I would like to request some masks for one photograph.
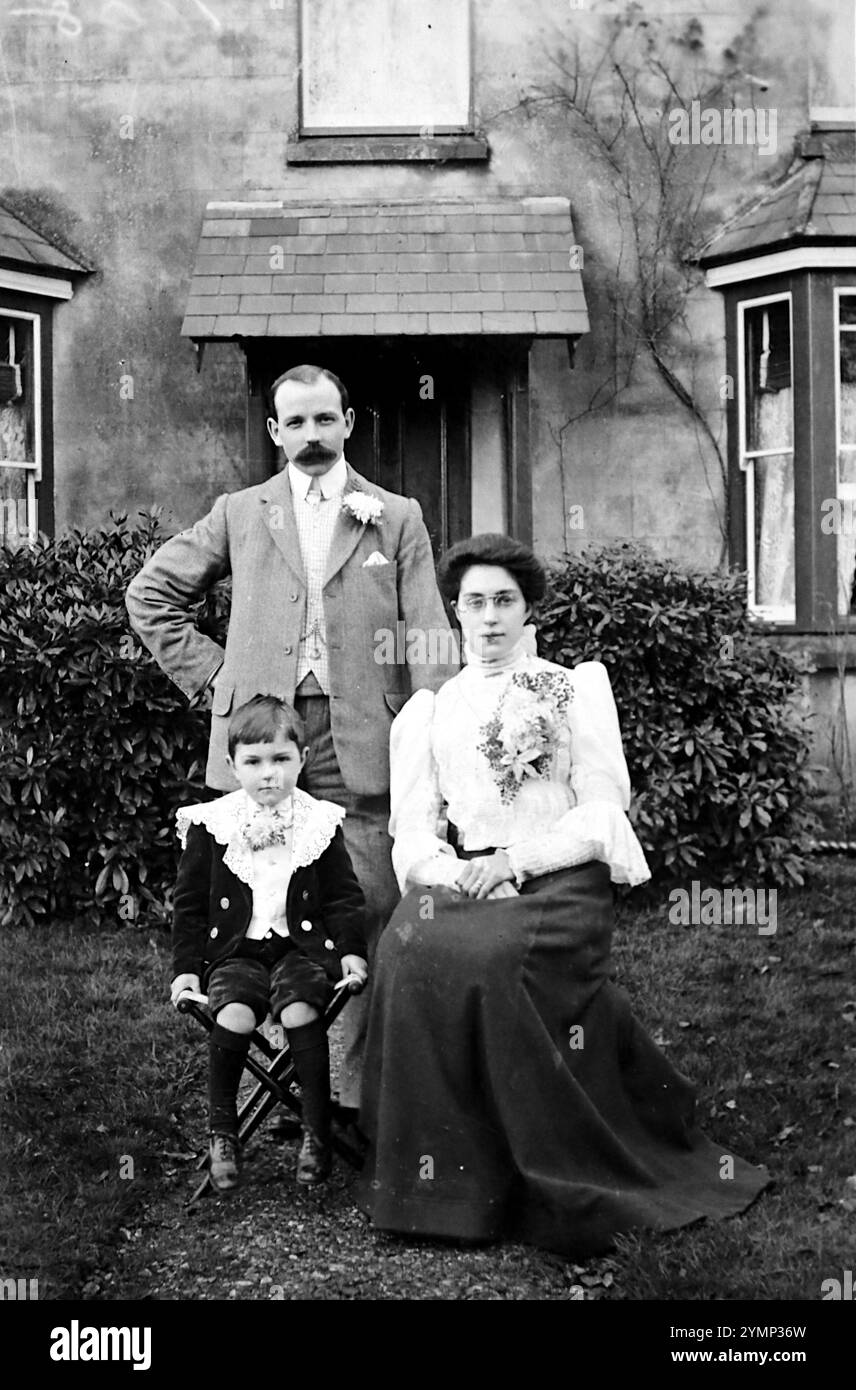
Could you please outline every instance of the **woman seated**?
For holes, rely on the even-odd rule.
[[[617,1233],[637,1226],[667,1231],[702,1217],[722,1217],[743,1210],[767,1183],[767,1175],[704,1138],[695,1127],[693,1087],[665,1059],[636,1021],[622,992],[610,982],[614,883],[636,885],[650,877],[644,854],[627,818],[630,786],[609,677],[599,661],[567,670],[532,655],[522,631],[545,588],[545,571],[530,550],[505,535],[480,535],[455,545],[440,562],[440,583],[464,630],[466,666],[436,694],[418,690],[395,720],[391,735],[393,863],[404,895],[382,937],[377,951],[364,1070],[362,1123],[371,1143],[357,1198],[378,1228],[399,1233],[482,1240],[506,1236],[574,1255],[603,1251]]]

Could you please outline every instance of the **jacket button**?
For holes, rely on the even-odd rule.
[[[300,925],[302,930],[307,931],[312,931],[312,925],[311,921],[307,920],[303,920]]]
[[[309,895],[309,891],[304,889],[302,893],[302,898],[304,901],[308,899]]]
[[[329,938],[325,940],[324,945],[325,949],[330,950],[335,950],[335,944],[332,939]]]
[[[213,927],[210,932],[210,937],[215,939],[218,935],[218,927]]]
[[[228,909],[230,905],[230,901],[228,897],[221,897],[220,901],[220,905],[221,909]]]

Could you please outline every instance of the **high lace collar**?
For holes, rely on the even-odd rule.
[[[178,809],[176,813],[177,829],[181,845],[185,847],[189,825],[202,824],[220,845],[226,846],[222,863],[252,889],[254,885],[253,844],[253,828],[274,821],[274,814],[266,808],[260,808],[240,789],[212,801]],[[297,788],[290,799],[293,812],[291,870],[307,866],[316,860],[331,842],[345,817],[345,810],[334,803],[315,798]],[[281,811],[276,814],[282,822],[287,814]]]
[[[466,658],[464,673],[469,673],[472,679],[479,680],[501,676],[525,668],[531,658],[531,643],[525,632],[512,649],[503,657],[498,660],[486,660],[465,643],[464,647]]]

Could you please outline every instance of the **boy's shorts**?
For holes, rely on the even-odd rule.
[[[333,997],[333,983],[323,964],[312,960],[289,939],[276,936],[271,939],[243,941],[234,955],[213,966],[207,981],[208,1006],[214,1016],[229,1003],[241,1003],[252,1008],[257,1026],[270,1014],[278,1021],[284,1007],[296,1002],[304,1002],[323,1014]]]

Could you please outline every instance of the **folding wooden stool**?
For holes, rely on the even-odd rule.
[[[284,1105],[296,1118],[280,1127],[279,1134],[283,1138],[299,1136],[302,1105],[296,1089],[296,1071],[286,1036],[282,1048],[275,1048],[257,1027],[251,1035],[251,1042],[270,1062],[266,1069],[249,1052],[244,1065],[258,1083],[240,1107],[238,1115],[238,1140],[242,1149],[276,1106]],[[333,1126],[331,1140],[334,1150],[353,1167],[362,1168],[363,1154],[358,1145],[347,1138],[338,1112],[339,1108],[333,1101]],[[180,1013],[191,1015],[208,1033],[214,1028],[214,1022],[205,1005],[207,1001],[204,995],[185,995],[179,998],[177,1008]],[[348,1001],[348,991],[346,987],[337,993],[324,1014],[324,1023],[328,1030]],[[187,1203],[191,1207],[212,1187],[208,1172]],[[200,1171],[208,1166],[208,1155],[205,1151],[195,1166]]]

